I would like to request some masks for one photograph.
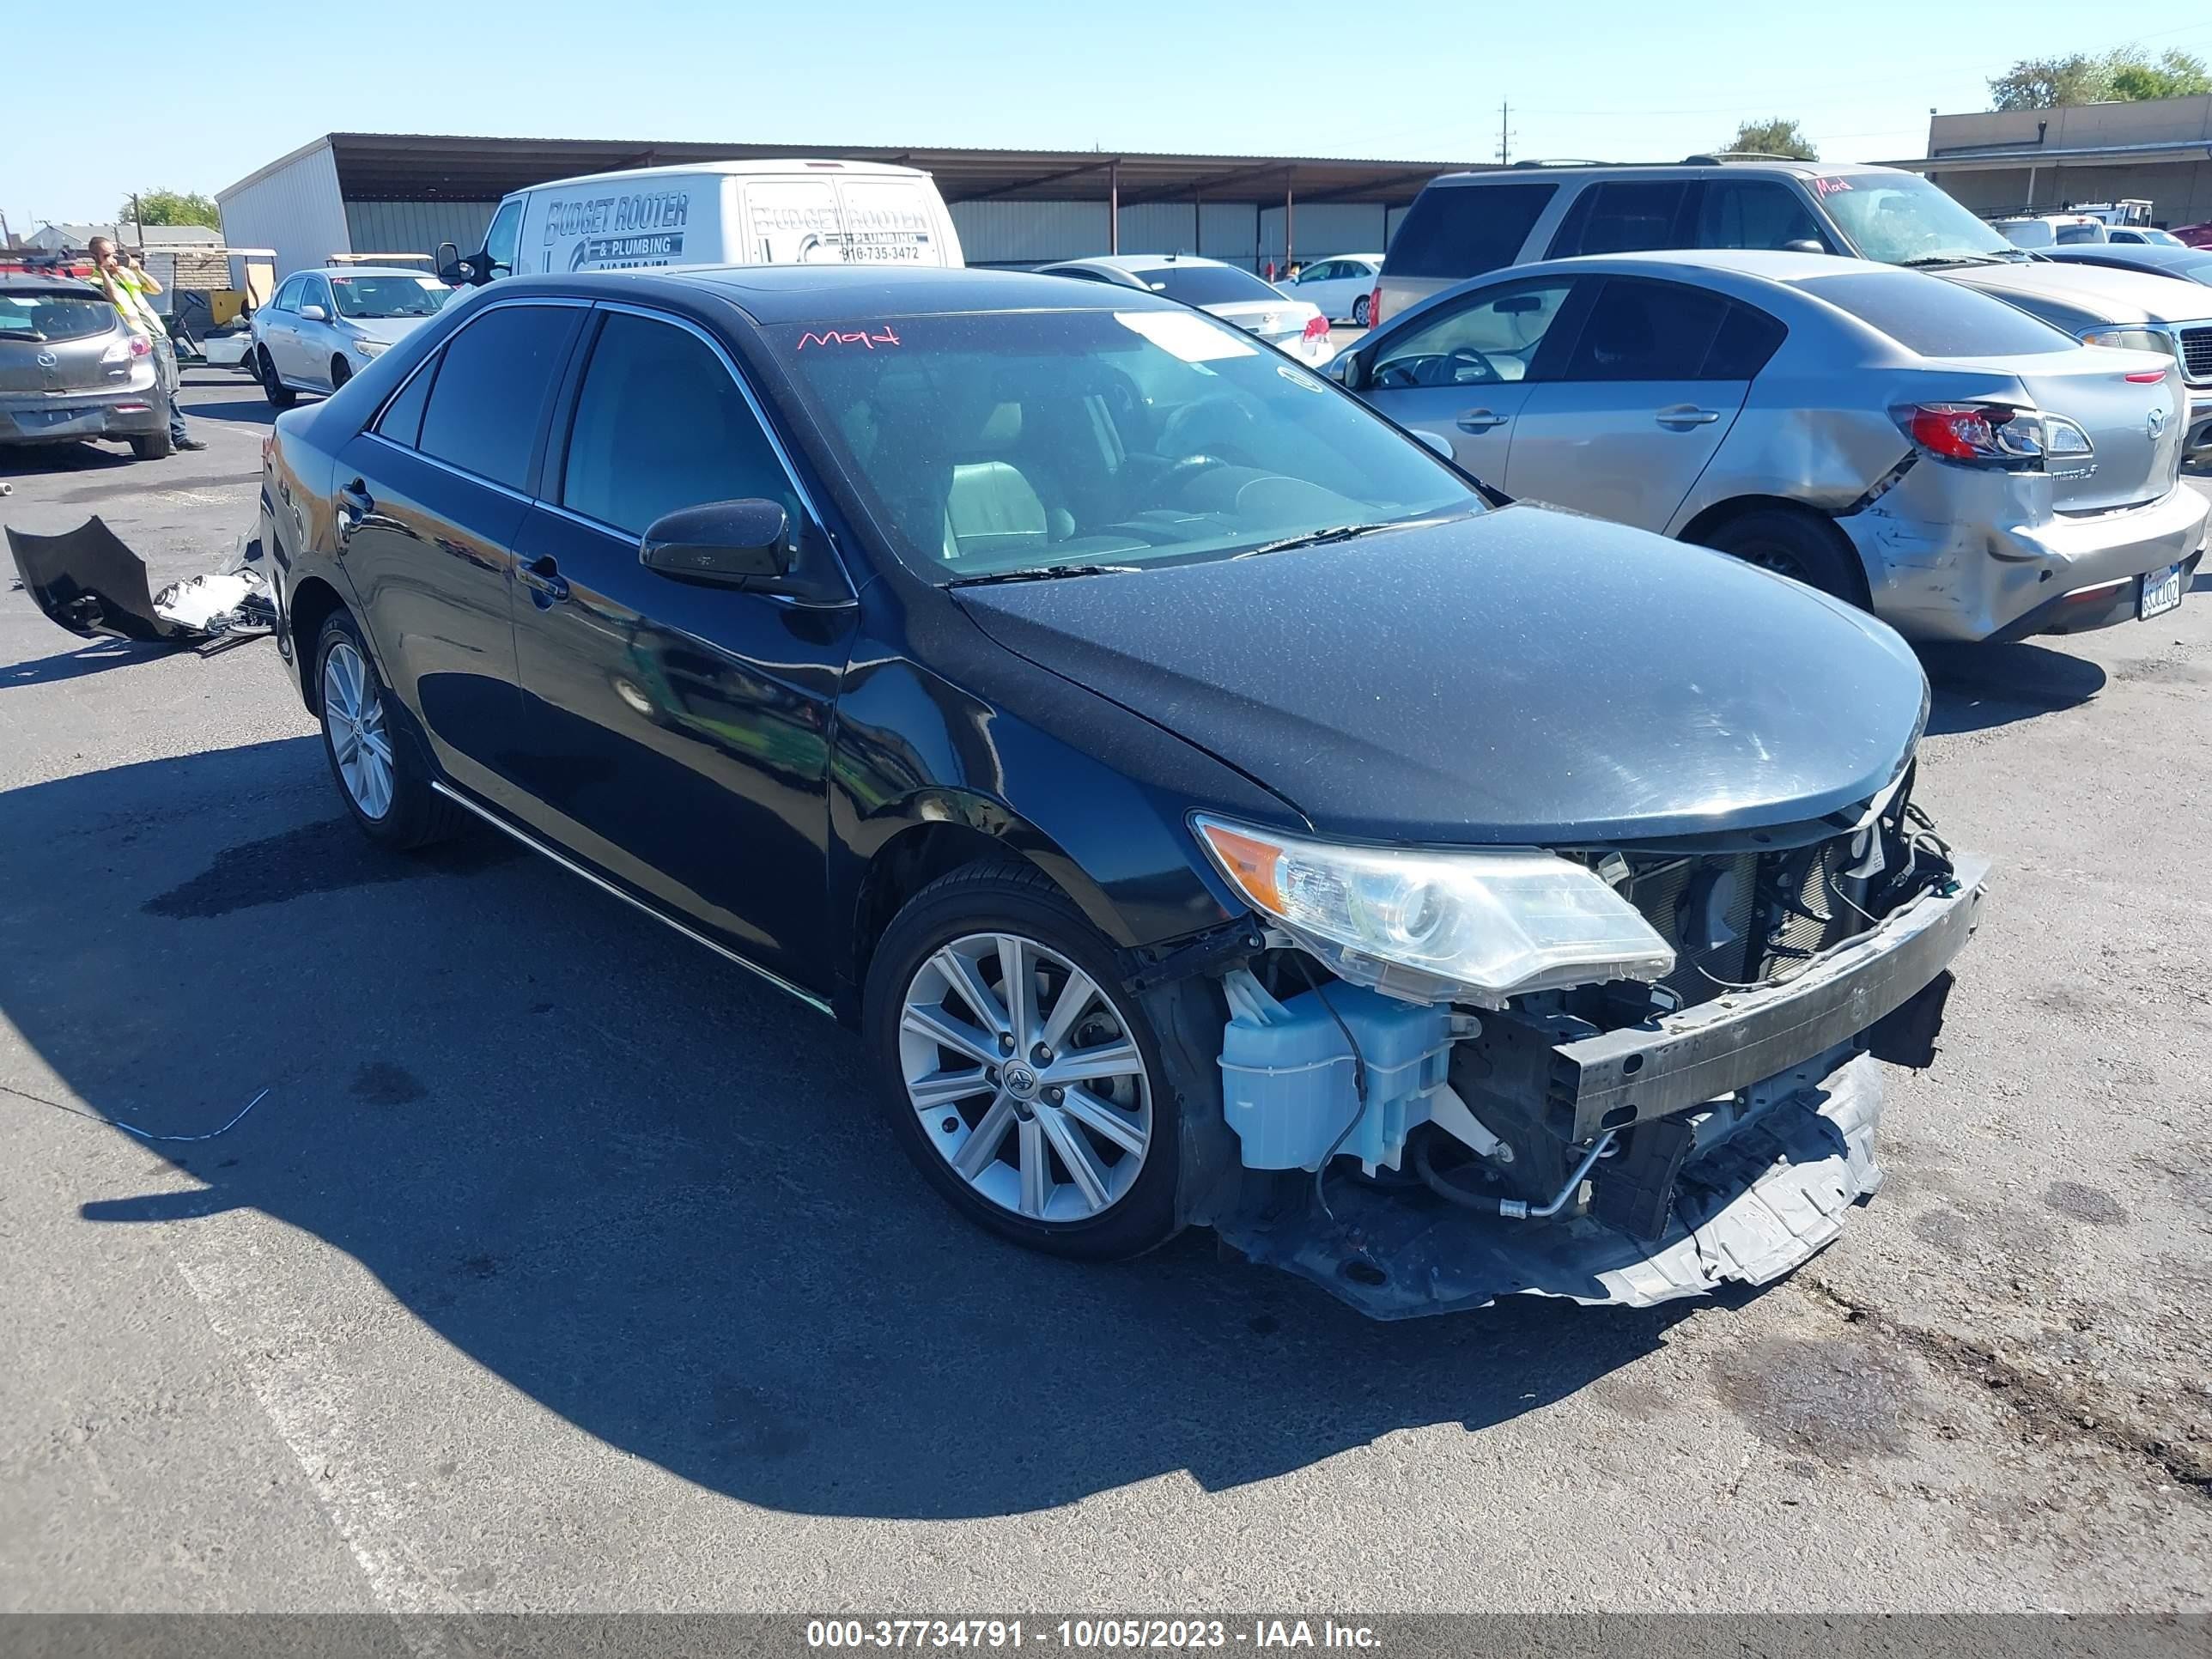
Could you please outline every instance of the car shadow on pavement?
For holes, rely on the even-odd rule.
[[[1923,645],[1917,650],[1932,686],[1928,732],[1939,735],[1984,730],[2077,707],[2101,690],[2109,676],[2099,664],[2037,644],[2021,642],[2004,645]]]
[[[14,687],[55,684],[119,667],[149,662],[174,654],[175,647],[159,644],[146,644],[115,639],[92,641],[77,649],[30,661],[0,663],[0,690]]]
[[[1374,1324],[1285,1274],[1218,1259],[1209,1234],[1193,1232],[1134,1264],[1083,1267],[1004,1247],[954,1218],[883,1131],[856,1038],[538,859],[488,854],[480,837],[413,859],[360,846],[331,791],[318,738],[304,738],[107,769],[1,793],[0,905],[0,1014],[91,1109],[167,1133],[211,1129],[264,1087],[263,1106],[219,1140],[159,1150],[195,1188],[80,1187],[87,1224],[191,1229],[210,1215],[255,1209],[349,1255],[459,1354],[608,1444],[744,1503],[821,1515],[939,1518],[1032,1511],[1176,1470],[1215,1490],[1294,1470],[1407,1428],[1455,1421],[1475,1433],[1573,1394],[1657,1347],[1686,1307],[1621,1312],[1533,1299],[1448,1319]],[[349,1348],[340,1313],[283,1306],[285,1279],[256,1271],[254,1297],[295,1330],[328,1333],[330,1365],[386,1366]],[[426,1393],[480,1384],[432,1344]],[[45,1109],[16,1089],[0,1110]]]
[[[187,386],[181,404],[182,411],[188,420],[203,419],[220,421],[234,424],[271,426],[278,411],[268,404],[265,400],[234,399],[219,401],[195,402],[189,397],[192,388]]]
[[[132,452],[118,444],[112,447],[85,442],[33,444],[0,447],[0,477],[14,479],[130,467],[137,459]]]

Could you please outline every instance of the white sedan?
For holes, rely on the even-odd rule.
[[[1294,297],[1311,302],[1331,321],[1348,319],[1362,328],[1369,325],[1370,298],[1384,258],[1382,253],[1338,255],[1304,265],[1296,278],[1278,285]]]
[[[1313,303],[1291,297],[1241,267],[1197,256],[1156,254],[1103,256],[1040,266],[1039,273],[1139,289],[1202,309],[1312,366],[1324,364],[1333,355],[1327,316]]]

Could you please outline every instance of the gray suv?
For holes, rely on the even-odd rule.
[[[2212,453],[2212,297],[2202,286],[2155,275],[2060,264],[2018,248],[1926,179],[1891,167],[1767,159],[1697,157],[1679,165],[1523,164],[1440,176],[1424,189],[1394,236],[1377,287],[1372,319],[1378,325],[1420,300],[1474,276],[1540,259],[1679,249],[1764,249],[1838,254],[1926,270],[1989,292],[2089,343],[2159,350],[2179,361],[2190,395],[2184,449],[2195,459]]]

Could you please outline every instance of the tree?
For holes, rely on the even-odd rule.
[[[1802,131],[1798,121],[1779,118],[1741,122],[1734,138],[1723,146],[1727,152],[1765,154],[1809,161],[1818,159],[1817,150]]]
[[[118,221],[128,222],[135,220],[147,225],[195,225],[221,229],[221,214],[215,202],[204,194],[153,188],[124,202],[117,213]]]
[[[2154,59],[2138,47],[2122,46],[2098,57],[2078,53],[2058,58],[2017,61],[2006,75],[1989,80],[1993,110],[2036,109],[2115,100],[2135,100],[2185,96],[2212,91],[2212,79],[2203,59],[2178,49],[2168,49]]]

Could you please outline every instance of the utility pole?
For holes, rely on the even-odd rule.
[[[1500,121],[1500,132],[1498,157],[1500,166],[1510,164],[1510,134],[1508,125],[1510,105],[1501,101]]]
[[[133,191],[131,198],[132,216],[134,222],[133,240],[137,240],[143,234],[139,228],[143,225],[143,216],[138,192]]]

